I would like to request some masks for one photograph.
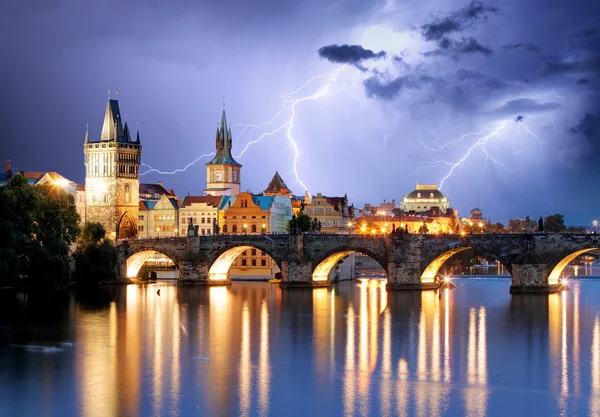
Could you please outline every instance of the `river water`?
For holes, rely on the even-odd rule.
[[[51,296],[0,295],[0,416],[387,416],[406,415],[429,416],[600,416],[600,280],[580,280],[570,283],[571,291],[550,295],[510,296],[508,278],[455,279],[456,289],[437,292],[385,292],[385,280],[363,279],[338,284],[332,289],[282,291],[272,284],[235,282],[229,287],[179,287],[167,283],[113,288],[91,299],[66,294]]]

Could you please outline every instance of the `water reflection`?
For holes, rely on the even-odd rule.
[[[43,335],[28,328],[34,314],[24,302],[11,304],[12,314],[0,315],[0,337],[8,342],[0,346],[0,378],[0,400],[9,415],[56,415],[66,402],[74,405],[60,416],[165,416],[204,415],[219,416],[318,415],[373,416],[596,415],[600,414],[600,282],[574,282],[570,291],[545,296],[509,296],[509,281],[484,281],[457,280],[457,289],[438,292],[385,292],[385,280],[362,279],[327,289],[282,292],[278,287],[263,283],[234,283],[231,287],[183,288],[162,284],[113,289],[100,303],[73,302],[68,314],[54,318],[59,325],[73,330],[73,347],[54,355],[35,354],[21,347],[39,343],[43,336],[57,344],[69,333],[61,329],[56,336]],[[32,403],[39,402],[45,413],[18,400],[20,394]],[[529,401],[533,391],[536,402]],[[526,409],[530,402],[536,409]]]

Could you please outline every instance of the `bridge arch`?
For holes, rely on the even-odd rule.
[[[385,270],[387,275],[388,269],[387,264],[381,257],[367,249],[345,247],[341,247],[327,252],[322,256],[321,256],[319,261],[315,262],[311,277],[312,281],[321,282],[329,280],[329,275],[332,268],[341,260],[353,253],[361,253],[370,257],[374,260]]]
[[[510,269],[510,263],[500,257],[492,251],[487,248],[472,245],[470,246],[458,246],[448,250],[438,255],[433,259],[428,261],[426,266],[420,276],[421,283],[433,283],[441,268],[450,258],[458,253],[474,249],[478,250],[492,257],[502,263],[509,272],[513,272]]]
[[[576,251],[565,256],[559,260],[550,273],[548,277],[548,284],[553,285],[558,284],[562,273],[568,264],[579,256],[585,253],[597,250],[600,250],[600,246],[598,247],[594,247],[582,249]]]
[[[137,236],[137,222],[135,218],[131,212],[125,211],[121,216],[117,223],[116,234],[116,239],[124,239],[131,238]]]
[[[208,279],[212,281],[222,281],[229,280],[229,272],[235,260],[245,251],[255,249],[262,251],[274,261],[281,271],[281,260],[274,256],[270,249],[250,242],[243,242],[236,246],[232,246],[218,252],[209,266]]]
[[[138,276],[139,271],[146,261],[152,257],[157,255],[161,255],[165,256],[173,261],[176,267],[179,268],[177,258],[170,255],[161,251],[156,250],[152,249],[141,249],[129,255],[126,260],[126,274],[128,278],[134,278]]]

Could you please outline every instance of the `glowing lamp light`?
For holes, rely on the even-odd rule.
[[[465,236],[466,234],[467,233],[463,231],[459,234],[462,236]]]
[[[55,181],[54,180],[54,184],[64,189],[69,185],[69,181],[63,178],[64,179],[59,179]]]
[[[376,230],[374,229],[372,229],[371,233],[374,234],[376,234]]]

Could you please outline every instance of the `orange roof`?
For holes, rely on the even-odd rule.
[[[214,196],[210,195],[208,196],[186,196],[180,206],[182,208],[188,207],[193,204],[201,204],[203,203],[214,207],[218,207],[221,201],[221,196]]]

